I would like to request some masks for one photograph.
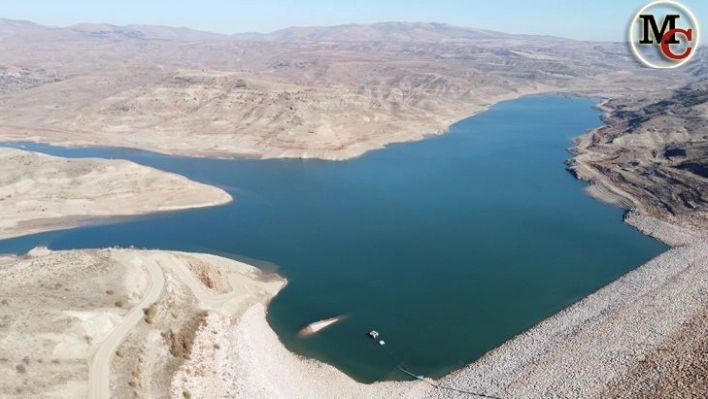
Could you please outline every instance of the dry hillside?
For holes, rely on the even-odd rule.
[[[707,72],[697,67],[670,72],[640,68],[621,44],[582,42],[546,37],[522,36],[437,24],[390,23],[319,28],[291,28],[269,34],[218,35],[179,28],[144,26],[79,25],[65,28],[50,28],[26,22],[0,20],[0,121],[0,139],[37,140],[78,144],[120,145],[188,155],[247,155],[267,157],[315,157],[337,159],[352,157],[393,142],[412,140],[445,130],[450,124],[502,100],[533,93],[566,92],[607,96],[678,86]]]
[[[623,192],[622,199],[617,199],[622,206],[659,219],[695,230],[706,231],[708,224],[708,80],[703,80],[673,91],[663,92],[647,96],[633,96],[611,100],[604,104],[606,126],[592,132],[580,139],[578,148],[579,156],[570,165],[581,178],[608,183]]]

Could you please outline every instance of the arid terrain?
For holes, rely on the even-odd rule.
[[[648,215],[670,223],[706,233],[708,229],[708,80],[702,80],[674,91],[667,91],[640,96],[629,96],[608,101],[601,106],[604,111],[604,120],[607,125],[579,138],[575,150],[578,155],[568,166],[579,178],[596,183],[591,188],[592,194],[640,214]]]
[[[276,276],[266,277],[256,268],[230,260],[202,254],[111,249],[59,252],[39,248],[24,257],[2,257],[0,271],[3,287],[0,309],[0,367],[4,376],[14,376],[0,380],[0,394],[4,397],[106,397],[151,397],[165,397],[169,391],[175,372],[190,373],[183,365],[191,356],[195,333],[212,313],[227,316],[238,315],[251,305],[270,298],[285,282]]]
[[[96,397],[167,397],[311,398],[324,396],[349,398],[394,397],[446,398],[469,397],[474,393],[504,398],[595,398],[606,397],[701,398],[705,392],[705,364],[702,354],[705,320],[708,248],[705,242],[676,248],[485,355],[482,359],[440,380],[360,384],[329,365],[299,357],[285,349],[265,320],[265,304],[284,284],[278,276],[264,276],[254,267],[211,255],[114,249],[52,252],[39,247],[23,257],[3,257],[0,261],[0,275],[7,286],[0,303],[0,367],[6,375],[16,375],[0,384],[2,396],[22,398],[27,396]]]
[[[218,35],[167,27],[90,25],[54,28],[18,21],[0,20],[0,51],[4,54],[0,68],[0,140],[31,140],[78,145],[102,145],[131,147],[191,156],[309,157],[344,160],[393,142],[414,140],[445,131],[451,123],[478,113],[499,101],[536,93],[562,92],[598,96],[608,96],[679,86],[708,73],[697,60],[692,68],[661,72],[639,67],[622,44],[581,42],[548,37],[515,35],[437,24],[389,23],[318,28],[292,28],[266,35]]]
[[[704,79],[676,90],[613,99],[602,104],[606,126],[591,131],[577,139],[574,150],[577,156],[567,164],[570,170],[578,177],[591,183],[588,189],[590,194],[628,210],[625,221],[645,233],[672,245],[695,248],[708,242],[708,82]],[[707,319],[706,271],[704,267],[679,291],[660,306],[668,308],[669,302],[682,301],[681,311],[695,304],[699,305],[681,325],[667,331],[662,342],[630,367],[627,374],[609,387],[603,397],[681,398],[701,398],[708,394]],[[708,254],[703,251],[702,259],[694,259],[683,272],[681,279],[705,265]],[[665,290],[656,291],[653,296],[661,295]],[[666,314],[667,320],[677,316]]]
[[[308,157],[347,159],[393,142],[414,140],[445,131],[450,124],[499,102],[528,94],[557,92],[610,98],[602,106],[607,126],[588,132],[578,139],[568,168],[579,178],[589,181],[588,193],[628,210],[626,222],[676,247],[485,355],[482,359],[440,380],[360,384],[332,367],[288,352],[265,320],[267,302],[286,282],[242,263],[210,255],[121,249],[53,251],[38,247],[26,255],[0,257],[0,361],[2,397],[215,397],[266,398],[473,397],[477,393],[502,398],[706,397],[706,319],[708,276],[706,98],[707,55],[704,50],[688,67],[673,71],[654,71],[638,67],[622,44],[579,42],[549,37],[521,36],[435,24],[392,23],[321,28],[292,28],[268,34],[219,35],[180,28],[83,24],[57,29],[20,21],[0,20],[0,140],[36,141],[68,145],[109,145],[194,156]],[[134,214],[217,204],[232,200],[224,191],[125,161],[66,159],[2,148],[0,182],[0,238],[69,227],[90,217]]]
[[[75,226],[90,218],[137,215],[156,212],[217,205],[232,201],[231,196],[223,190],[191,181],[183,177],[122,160],[88,159],[69,159],[9,148],[0,148],[0,162],[3,171],[0,175],[0,239]]]

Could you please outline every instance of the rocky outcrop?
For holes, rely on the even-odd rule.
[[[708,234],[708,135],[708,80],[703,80],[673,91],[667,91],[648,96],[638,96],[609,100],[603,104],[605,126],[588,132],[576,142],[575,152],[577,156],[567,162],[568,168],[576,177],[593,183],[591,190],[597,191],[595,186],[611,187],[628,199],[620,206],[660,220]]]

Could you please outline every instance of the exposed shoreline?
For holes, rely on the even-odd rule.
[[[0,159],[5,170],[0,179],[0,240],[43,232],[73,228],[86,224],[104,221],[114,218],[221,205],[233,201],[232,197],[222,189],[195,182],[181,176],[123,160],[91,159],[71,159],[11,148],[0,148]]]
[[[342,397],[362,398],[375,396],[448,398],[473,393],[519,398],[553,397],[592,398],[605,396],[613,385],[621,384],[626,373],[659,350],[672,345],[667,338],[699,314],[705,301],[699,281],[706,283],[705,275],[708,270],[708,243],[701,233],[641,214],[641,203],[597,174],[592,174],[589,179],[588,194],[610,204],[632,210],[625,215],[624,221],[639,230],[674,247],[624,276],[491,351],[475,362],[436,381],[403,383],[397,382],[384,382],[367,385],[358,384],[330,366],[289,353],[264,321],[266,309],[253,307],[237,322],[238,340],[246,340],[258,348],[246,353],[259,355],[242,356],[239,361],[248,372],[247,380],[253,378],[268,386],[241,386],[249,394],[242,397],[264,397],[287,393],[286,397],[307,397],[332,393],[323,381],[336,381],[338,395]],[[269,364],[285,364],[278,378],[266,378]],[[580,144],[591,135],[590,130],[576,140]],[[596,107],[606,112],[603,102]]]
[[[559,397],[564,398],[599,398],[614,383],[620,382],[625,372],[635,364],[647,358],[667,343],[665,339],[689,321],[706,306],[706,301],[693,301],[703,289],[696,281],[706,282],[708,267],[708,243],[704,242],[670,250],[644,265],[491,351],[475,362],[436,381],[382,382],[367,385],[358,383],[332,367],[314,360],[302,358],[287,351],[265,321],[265,309],[261,304],[250,308],[236,323],[235,332],[231,339],[250,348],[238,352],[236,363],[244,380],[238,390],[245,393],[242,397],[257,398],[280,397],[304,398],[336,394],[348,398],[387,397],[414,397],[437,398],[465,397],[464,392],[511,398]],[[276,364],[278,372],[272,372]]]
[[[430,137],[446,134],[452,125],[485,112],[502,102],[513,101],[524,97],[543,96],[562,96],[574,98],[609,98],[617,95],[605,91],[545,89],[547,90],[525,90],[499,95],[483,104],[469,104],[463,111],[455,112],[442,120],[431,122],[429,128],[422,127],[414,132],[410,129],[405,129],[385,137],[368,137],[342,148],[296,148],[272,150],[266,147],[254,147],[245,151],[237,148],[229,148],[221,142],[220,146],[225,148],[220,150],[202,148],[198,141],[205,141],[201,138],[180,137],[190,145],[173,146],[173,140],[164,140],[157,142],[142,140],[133,140],[128,143],[115,141],[109,137],[96,137],[92,140],[81,135],[81,139],[73,138],[70,132],[48,130],[41,127],[29,127],[0,125],[0,141],[11,143],[36,143],[68,148],[109,147],[147,151],[165,155],[198,158],[233,159],[314,159],[332,161],[345,161],[360,157],[371,151],[384,150],[390,145],[420,141]],[[438,128],[433,126],[443,126]]]
[[[317,333],[346,318],[345,316],[339,316],[321,320],[311,323],[305,327],[298,333],[298,337],[307,337]]]
[[[212,315],[196,337],[194,361],[188,364],[213,371],[206,380],[192,377],[188,385],[191,392],[213,392],[215,380],[234,397],[254,398],[327,396],[336,394],[340,397],[363,398],[377,396],[455,398],[465,392],[517,398],[556,397],[590,398],[602,396],[612,383],[620,382],[624,373],[666,343],[665,338],[695,316],[705,304],[696,280],[704,281],[708,266],[708,243],[700,232],[666,223],[642,214],[640,203],[589,168],[584,168],[579,156],[579,178],[591,181],[587,189],[590,195],[617,206],[632,209],[625,217],[625,222],[677,248],[673,248],[647,263],[484,355],[481,359],[436,381],[384,382],[368,385],[358,383],[331,366],[290,353],[280,342],[265,320],[267,295],[234,318]],[[198,352],[215,344],[216,340],[236,350],[219,357],[200,356]],[[174,396],[184,388],[175,374],[172,390]],[[579,149],[590,133],[586,132],[576,143]],[[238,381],[226,384],[237,375]],[[39,230],[52,226],[37,226]]]
[[[588,194],[626,210],[625,223],[676,247],[486,354],[482,359],[437,381],[358,383],[331,366],[289,352],[266,321],[267,303],[286,282],[275,275],[271,280],[251,266],[213,255],[119,249],[53,251],[38,248],[23,256],[0,256],[0,369],[0,397],[100,397],[229,397],[258,398],[297,397],[470,397],[469,393],[489,394],[506,399],[549,397],[602,397],[644,366],[655,369],[652,354],[686,325],[696,307],[706,308],[707,218],[695,224],[665,216],[661,211],[704,206],[705,190],[693,188],[697,179],[676,180],[670,169],[636,190],[628,178],[635,171],[651,177],[656,155],[630,151],[603,158],[619,146],[589,149],[590,132],[578,138],[572,172],[589,183]],[[133,148],[177,156],[221,158],[294,158],[348,160],[395,143],[410,142],[445,133],[452,124],[485,111],[500,102],[533,94],[608,98],[675,88],[708,77],[706,53],[697,54],[700,61],[669,73],[640,66],[627,51],[625,43],[590,42],[503,33],[432,23],[389,23],[285,29],[271,34],[227,36],[164,26],[85,24],[63,27],[0,19],[4,59],[0,68],[0,141],[49,143],[53,145]],[[130,162],[101,160],[62,160],[45,167],[35,154],[9,168],[0,151],[0,239],[72,227],[104,218],[214,205],[232,201],[225,191]],[[658,193],[650,188],[674,180],[689,189]],[[666,130],[705,131],[682,123],[662,126]],[[682,139],[678,134],[655,134],[666,137],[661,150]],[[638,147],[660,149],[651,136]],[[637,159],[650,160],[637,168],[624,165]],[[669,102],[672,110],[686,102]],[[652,100],[637,105],[647,109]]]

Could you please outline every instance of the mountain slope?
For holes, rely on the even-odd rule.
[[[586,135],[579,143],[579,155],[571,166],[580,176],[592,180],[595,172],[599,172],[608,179],[611,185],[620,188],[633,203],[626,206],[653,217],[700,231],[708,230],[708,154],[708,80],[703,80],[675,90],[611,100],[604,105],[606,126]]]

